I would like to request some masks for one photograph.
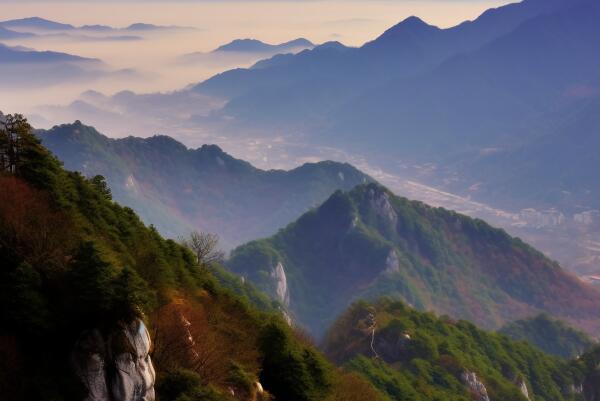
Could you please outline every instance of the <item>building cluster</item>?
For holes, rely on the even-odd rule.
[[[543,211],[539,211],[535,209],[531,208],[520,210],[519,215],[519,219],[528,225],[528,226],[539,227],[539,228],[544,227],[559,226],[565,223],[566,219],[565,215],[561,212],[553,208]]]
[[[579,213],[573,215],[573,221],[577,224],[586,225],[584,226],[589,226],[599,221],[600,215],[600,211],[596,210],[590,210]]]
[[[596,210],[589,210],[573,214],[571,219],[567,218],[564,213],[554,208],[540,211],[532,208],[528,208],[526,209],[522,209],[518,214],[518,220],[524,225],[537,228],[559,226],[568,223],[570,219],[573,224],[581,226],[591,226],[600,222],[600,211]]]

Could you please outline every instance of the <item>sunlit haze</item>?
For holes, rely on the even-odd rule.
[[[134,69],[137,73],[119,77],[112,76],[88,82],[64,84],[43,90],[22,90],[2,97],[0,104],[2,110],[28,110],[40,104],[63,104],[71,101],[85,90],[92,89],[108,94],[127,89],[138,92],[171,91],[202,80],[218,72],[236,66],[247,66],[256,60],[251,59],[240,61],[237,65],[213,63],[183,65],[175,60],[181,55],[193,52],[207,52],[236,38],[254,38],[271,43],[277,43],[301,37],[320,43],[333,40],[356,46],[373,39],[389,27],[409,16],[416,15],[433,25],[448,27],[477,16],[486,9],[503,4],[508,1],[382,1],[232,2],[55,2],[3,2],[2,18],[6,20],[36,16],[72,25],[101,24],[123,27],[136,22],[193,27],[194,31],[146,34],[143,41],[84,41],[59,37],[25,39],[5,41],[7,45],[22,45],[38,50],[52,50],[103,60],[111,69]],[[35,102],[30,101],[35,93]]]

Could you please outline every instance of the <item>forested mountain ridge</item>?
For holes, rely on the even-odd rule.
[[[289,171],[277,170],[260,170],[246,162],[232,157],[215,145],[205,145],[197,149],[190,149],[168,136],[157,136],[145,139],[132,137],[120,139],[111,139],[99,133],[93,128],[77,122],[59,126],[38,133],[44,144],[61,159],[68,169],[79,171],[88,176],[100,174],[106,178],[116,200],[135,209],[145,222],[154,224],[161,233],[173,237],[185,234],[193,229],[220,234],[223,245],[231,247],[252,239],[272,234],[312,207],[318,205],[337,189],[348,189],[372,179],[348,164],[330,162],[308,163]]]
[[[348,369],[363,375],[394,400],[408,401],[443,400],[464,401],[468,400],[553,401],[577,400],[596,401],[600,388],[599,373],[600,351],[598,347],[575,360],[568,361],[550,356],[525,343],[512,341],[504,335],[482,331],[469,322],[453,320],[447,317],[438,317],[430,313],[418,312],[401,302],[385,299],[373,303],[359,302],[351,306],[335,323],[329,331],[325,340],[324,347],[328,355]]]
[[[101,177],[84,178],[80,173],[66,171],[31,132],[31,128],[20,115],[1,116],[0,127],[0,339],[0,393],[4,400],[144,400],[263,401],[272,399],[301,401],[387,399],[364,380],[338,370],[289,327],[278,314],[260,312],[245,299],[224,288],[211,273],[212,268],[199,262],[189,250],[171,240],[164,240],[153,227],[145,226],[131,208],[121,206],[112,200],[110,190]]]
[[[457,318],[468,319],[483,327],[498,328],[505,322],[545,311],[596,334],[600,332],[599,292],[563,270],[554,262],[521,241],[481,221],[446,210],[398,197],[377,184],[366,184],[347,192],[338,191],[319,207],[307,213],[272,237],[248,243],[234,250],[227,264],[234,272],[247,278],[288,306],[294,318],[317,336],[321,335],[335,317],[355,299],[385,295],[400,297],[421,310],[431,310]]]

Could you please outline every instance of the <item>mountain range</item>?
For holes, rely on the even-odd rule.
[[[249,68],[236,68],[172,94],[154,94],[161,99],[159,107],[147,107],[147,95],[129,96],[124,108],[121,99],[109,99],[107,106],[86,102],[89,120],[107,127],[113,119],[106,116],[107,110],[136,111],[136,119],[150,121],[160,129],[164,118],[156,119],[155,114],[168,115],[170,126],[178,125],[190,129],[208,129],[240,137],[285,135],[292,141],[300,138],[317,146],[330,146],[361,157],[387,171],[508,210],[558,208],[570,212],[569,205],[578,205],[581,211],[600,208],[600,190],[590,176],[597,167],[593,140],[598,129],[595,119],[599,89],[598,67],[600,63],[595,48],[600,36],[596,20],[600,14],[599,7],[591,0],[526,0],[486,11],[476,19],[445,29],[430,25],[416,17],[409,17],[360,47],[349,47],[337,42],[328,42],[295,54],[281,54],[258,62]],[[190,106],[179,112],[179,99],[184,96]],[[75,117],[79,104],[73,104],[71,116]],[[581,136],[571,141],[571,135]]]
[[[102,63],[98,59],[86,58],[65,53],[49,51],[38,51],[31,49],[17,46],[13,47],[0,44],[0,64],[26,64],[31,63],[35,64],[66,63],[94,63],[98,64]]]
[[[583,166],[572,156],[584,148],[579,141],[560,140],[555,127],[545,121],[559,121],[563,126],[562,138],[582,128],[592,136],[597,129],[593,122],[599,87],[598,69],[600,61],[595,50],[600,34],[596,21],[600,14],[600,7],[593,1],[527,0],[484,12],[479,18],[448,29],[440,29],[414,17],[408,18],[358,49],[331,42],[296,55],[279,56],[257,63],[253,68],[230,70],[198,84],[192,90],[222,99],[226,102],[220,113],[212,113],[211,123],[221,114],[224,129],[248,132],[299,132],[316,143],[339,147],[377,161],[381,167],[492,203],[499,207],[518,208],[555,205],[557,194],[570,192],[569,201],[593,208],[600,206],[599,191],[587,178],[598,162],[592,154],[585,154]],[[401,166],[426,163],[436,165],[432,173]],[[570,124],[577,113],[590,125],[584,127]],[[548,182],[545,194],[542,185],[529,187],[518,182]],[[558,179],[552,169],[545,170],[549,157],[561,175]],[[513,193],[512,201],[497,196],[500,192]],[[480,174],[479,165],[486,167],[490,177]],[[515,169],[498,168],[506,160]],[[515,175],[514,170],[525,170],[528,176]],[[529,158],[540,145],[545,150]]]
[[[94,128],[76,122],[37,132],[45,146],[57,155],[67,168],[82,172],[85,176],[103,175],[111,188],[115,199],[135,209],[148,224],[152,223],[164,234],[173,237],[186,234],[193,229],[215,233],[221,237],[222,245],[228,248],[262,236],[270,235],[311,208],[318,205],[337,189],[350,189],[359,184],[371,181],[369,177],[348,164],[330,162],[308,163],[289,171],[275,170],[263,171],[244,161],[234,158],[215,145],[205,145],[197,149],[189,149],[168,136],[157,136],[145,139],[132,137],[120,139],[111,139],[97,132]]]
[[[28,38],[34,36],[34,34],[26,33],[19,32],[13,31],[4,27],[0,26],[0,39],[3,40],[17,39]]]
[[[284,54],[297,53],[305,50],[314,48],[315,45],[306,39],[300,38],[277,44],[271,44],[255,39],[236,39],[230,42],[220,46],[209,52],[194,52],[182,55],[177,58],[178,64],[196,64],[200,66],[215,66],[220,71],[235,67],[252,65],[262,59],[272,57],[279,54]]]
[[[232,41],[213,50],[213,52],[240,52],[263,53],[270,53],[274,54],[292,52],[313,48],[314,44],[303,38],[299,38],[290,41],[278,44],[270,44],[254,39],[237,39]]]
[[[578,326],[597,336],[600,331],[599,292],[563,270],[554,262],[520,240],[483,222],[450,211],[401,198],[375,183],[358,186],[350,192],[338,191],[319,207],[308,212],[270,238],[254,241],[233,250],[227,265],[232,271],[246,278],[287,306],[291,317],[319,338],[336,316],[357,299],[385,296],[399,297],[420,310],[430,310],[456,318],[467,319],[482,327],[498,328],[508,321],[529,316],[544,311]]]
[[[99,59],[88,58],[61,52],[49,51],[40,51],[21,46],[8,46],[0,43],[0,87],[6,89],[44,87],[65,83],[71,83],[79,81],[95,79],[99,77],[126,75],[131,76],[135,74],[132,70],[123,70],[113,71]]]
[[[21,32],[32,32],[30,33],[43,32],[72,31],[78,30],[81,31],[100,32],[123,31],[141,31],[170,30],[193,29],[175,26],[163,26],[144,23],[135,23],[123,28],[116,28],[105,25],[90,25],[76,26],[69,24],[62,23],[38,17],[28,17],[26,18],[0,21],[0,27]]]
[[[51,400],[358,401],[600,401],[600,292],[524,241],[475,218],[396,195],[350,164],[327,161],[305,164],[290,170],[262,170],[212,144],[193,149],[168,136],[110,138],[80,121],[35,131],[22,116],[0,114],[0,396],[16,400]],[[268,57],[247,68],[237,68],[173,93],[138,95],[127,90],[108,97],[90,90],[69,107],[84,117],[97,114],[119,126],[126,119],[138,124],[159,122],[186,135],[218,131],[218,137],[277,146],[301,142],[322,149],[341,150],[391,172],[515,212],[502,211],[515,226],[530,217],[534,225],[547,225],[559,243],[567,232],[571,240],[600,253],[600,182],[596,176],[600,166],[600,5],[594,0],[528,0],[488,10],[476,19],[444,30],[411,16],[358,48],[331,41],[317,46],[303,39],[275,45],[253,40],[235,40],[209,54],[243,53]],[[107,72],[100,60],[0,44],[0,86],[25,86],[11,78],[16,70],[35,88],[43,75],[67,80]],[[101,25],[74,26],[34,17],[0,22],[0,40],[77,33],[118,38],[117,32],[161,32],[178,28],[138,23],[122,29]],[[184,236],[193,230],[218,234],[229,257],[207,261]],[[545,207],[552,216],[538,214]]]

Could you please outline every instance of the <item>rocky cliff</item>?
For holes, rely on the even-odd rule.
[[[151,341],[147,328],[141,320],[137,319],[128,323],[122,322],[107,334],[103,334],[97,329],[85,332],[81,336],[73,352],[74,369],[88,391],[85,401],[155,401],[155,395],[154,387],[155,381],[155,371],[150,357]]]

